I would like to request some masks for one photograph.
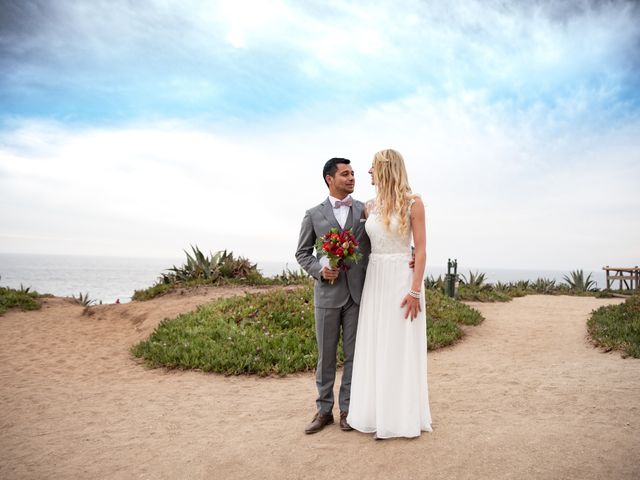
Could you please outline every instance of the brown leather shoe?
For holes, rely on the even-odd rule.
[[[348,412],[340,412],[340,426],[341,430],[346,431],[350,431],[354,429],[348,424],[347,420]]]
[[[317,412],[312,421],[305,429],[305,434],[311,434],[316,433],[322,430],[326,425],[333,424],[334,422],[333,413],[324,414]]]

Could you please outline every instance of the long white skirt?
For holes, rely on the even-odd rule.
[[[352,377],[349,413],[347,421],[356,430],[369,433],[376,432],[377,438],[404,437],[417,437],[423,431],[431,431],[431,418],[428,399],[426,321],[424,294],[421,300],[421,311],[416,319],[404,318],[405,310],[399,306],[411,287],[412,271],[409,267],[410,255],[402,254],[371,254],[368,265],[360,307]]]

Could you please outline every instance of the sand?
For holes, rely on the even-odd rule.
[[[341,431],[335,424],[312,436],[302,432],[314,412],[315,386],[312,372],[280,378],[230,377],[193,371],[170,371],[147,368],[129,354],[129,346],[148,336],[159,322],[218,296],[242,293],[243,289],[204,289],[195,293],[170,295],[147,302],[93,307],[93,316],[82,316],[82,308],[62,299],[48,299],[40,312],[10,312],[0,318],[0,479],[163,479],[306,478],[551,479],[640,479],[640,360],[594,349],[586,337],[586,321],[592,309],[621,300],[557,296],[529,296],[504,304],[474,304],[487,318],[481,326],[467,328],[467,336],[458,346],[429,353],[429,382],[434,431],[415,439],[372,440],[371,435]]]

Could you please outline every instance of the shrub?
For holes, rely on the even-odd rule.
[[[157,283],[151,287],[141,290],[135,290],[131,300],[138,301],[145,301],[162,295],[170,291],[174,288],[174,285],[165,283]]]
[[[532,285],[533,290],[537,293],[544,294],[551,294],[554,292],[556,285],[556,281],[552,279],[542,278],[538,278]]]
[[[604,347],[608,351],[613,349],[622,351],[627,355],[640,359],[640,295],[634,295],[621,304],[602,307],[594,311],[587,323],[588,332],[592,340],[597,346]]]
[[[456,297],[464,301],[469,301],[492,302],[498,301],[502,302],[511,300],[511,295],[507,292],[496,288],[491,284],[485,282],[487,274],[483,273],[470,271],[468,277],[462,274]],[[504,288],[503,283],[500,287]]]
[[[4,314],[11,308],[18,308],[24,310],[36,310],[41,308],[41,304],[36,300],[39,296],[37,292],[33,291],[30,291],[30,287],[25,288],[21,285],[20,289],[15,289],[7,287],[0,287],[0,315]]]
[[[490,285],[485,284],[486,277],[486,273],[473,272],[469,271],[469,276],[467,277],[463,274],[460,275],[460,284],[468,287],[473,290],[480,290],[488,288],[491,289]]]
[[[176,288],[185,288],[207,285],[286,285],[312,283],[311,279],[303,270],[293,271],[287,269],[280,274],[272,278],[264,277],[257,268],[256,264],[243,257],[234,257],[233,253],[226,250],[204,255],[197,246],[191,246],[191,253],[184,251],[186,255],[186,262],[178,268],[174,265],[161,275],[156,284],[146,289],[136,290],[132,296],[132,300],[148,300],[167,293]]]
[[[434,290],[444,292],[444,279],[439,275],[435,280],[433,276],[430,276],[424,280],[424,285],[426,290]]]
[[[90,299],[88,292],[84,294],[80,291],[78,298],[73,295],[72,295],[71,299],[76,303],[82,306],[87,307],[91,306],[92,305],[97,301],[93,299]]]
[[[596,282],[591,279],[591,273],[585,279],[583,270],[577,270],[570,272],[570,276],[566,275],[563,276],[564,281],[568,284],[570,289],[578,292],[582,292],[595,291]]]
[[[511,290],[505,292],[494,289],[491,285],[487,284],[480,289],[466,284],[460,284],[458,290],[458,299],[465,301],[494,302],[503,302],[510,301],[513,295]]]
[[[243,257],[234,258],[233,253],[226,250],[217,252],[214,256],[211,252],[209,256],[204,255],[197,246],[191,246],[192,254],[185,250],[186,257],[187,261],[180,267],[173,266],[168,269],[168,273],[162,273],[159,283],[172,284],[179,284],[197,280],[204,280],[214,285],[220,278],[232,278],[245,279],[254,273],[258,273],[256,264],[252,264],[249,260]]]
[[[281,274],[276,275],[273,280],[276,284],[285,285],[301,285],[306,284],[313,285],[313,278],[310,276],[301,268],[298,270],[290,270],[288,267],[283,270]]]

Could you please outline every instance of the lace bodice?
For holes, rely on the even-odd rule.
[[[373,207],[373,201],[367,202],[367,208],[369,212],[365,227],[371,243],[371,254],[411,254],[411,242],[412,236],[410,228],[405,235],[400,235],[398,231],[399,218],[395,215],[390,218],[390,227],[389,231],[386,230],[382,220]]]

